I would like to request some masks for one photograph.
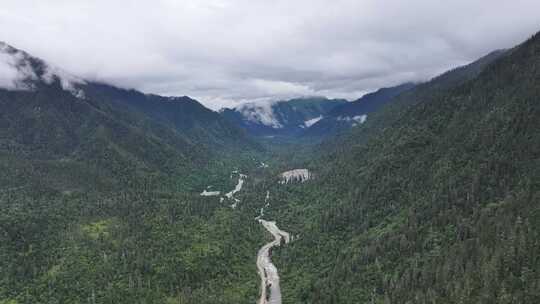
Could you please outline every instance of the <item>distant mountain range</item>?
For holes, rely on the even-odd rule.
[[[376,111],[401,93],[414,87],[414,83],[407,83],[393,87],[380,89],[351,102],[343,99],[329,99],[325,97],[293,99],[275,102],[259,102],[247,103],[231,109],[224,109],[220,111],[222,115],[254,136],[267,136],[322,137],[332,135],[363,123],[369,113]]]
[[[261,136],[296,136],[302,134],[304,130],[310,127],[336,107],[348,103],[343,99],[330,99],[323,97],[302,98],[272,102],[264,101],[258,102],[246,103],[232,109],[223,108],[220,112],[225,118],[246,130],[252,135]]]

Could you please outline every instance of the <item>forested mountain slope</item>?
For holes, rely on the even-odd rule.
[[[243,131],[223,119],[219,114],[204,107],[196,101],[187,97],[173,98],[144,94],[134,90],[127,90],[104,84],[97,84],[68,74],[22,51],[1,43],[1,63],[14,72],[13,82],[0,89],[0,154],[4,173],[2,177],[6,188],[37,183],[60,190],[73,190],[96,187],[108,190],[153,179],[160,184],[171,181],[171,177],[178,176],[186,177],[226,151],[248,150],[259,148]]]
[[[30,182],[40,182],[59,189],[67,190],[72,187],[105,185],[113,186],[124,181],[135,182],[138,178],[151,173],[186,171],[196,163],[202,164],[209,153],[192,143],[189,139],[179,135],[164,127],[142,120],[134,123],[119,116],[106,105],[76,97],[53,84],[34,91],[10,91],[0,90],[0,122],[2,126],[0,133],[1,155],[4,168],[3,181],[6,186],[26,185]],[[127,111],[123,116],[129,116]]]
[[[370,125],[382,127],[386,120],[391,120],[388,114],[388,110],[380,116],[378,112],[381,108],[389,105],[400,111],[402,107],[422,101],[425,96],[430,96],[444,90],[455,86],[475,78],[488,64],[505,54],[507,50],[496,50],[471,63],[446,72],[434,78],[427,82],[417,84],[407,83],[393,87],[380,89],[375,92],[366,95],[355,101],[335,107],[324,117],[303,132],[303,136],[310,138],[320,137],[324,139],[332,138],[333,135],[344,133],[353,127],[363,124],[368,118],[377,120],[381,123]]]
[[[399,111],[390,106],[381,112],[393,118],[382,128],[370,128],[368,123],[333,142],[328,155],[310,165],[320,172],[316,179],[300,187],[278,192],[275,204],[280,207],[274,215],[280,217],[282,225],[301,234],[299,239],[276,253],[279,268],[282,272],[284,303],[535,303],[540,301],[540,136],[540,33],[529,40],[486,66],[478,76],[442,90],[424,91],[421,100],[412,100]]]
[[[120,107],[119,111],[126,109],[141,112],[160,123],[172,127],[179,133],[198,143],[213,149],[220,149],[245,148],[257,148],[257,144],[249,138],[244,131],[225,119],[218,113],[207,109],[197,101],[186,96],[180,97],[166,97],[150,94],[144,94],[135,90],[127,90],[102,83],[90,82],[84,85],[83,89],[87,97],[98,100],[104,100]]]
[[[375,136],[382,129],[389,128],[406,113],[409,108],[428,99],[432,99],[440,95],[445,95],[449,89],[456,87],[464,83],[474,79],[492,62],[504,56],[510,52],[506,50],[499,50],[490,53],[469,64],[450,70],[433,78],[428,82],[416,84],[414,87],[404,90],[389,100],[386,101],[382,108],[383,110],[372,111],[369,116],[369,120],[365,119],[365,123],[361,124],[362,127],[354,128],[352,131],[356,136],[349,136],[350,133],[345,131],[350,128],[350,123],[348,128],[342,128],[332,136],[326,136],[322,138],[325,143],[319,147],[328,152],[335,147],[339,147],[346,148],[352,145],[356,145],[364,143],[365,139]],[[309,136],[310,130],[306,131]]]

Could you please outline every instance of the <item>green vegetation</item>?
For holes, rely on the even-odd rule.
[[[119,193],[115,196],[63,195],[52,193],[38,193],[31,191],[5,194],[1,196],[3,211],[0,217],[2,240],[0,255],[2,274],[0,289],[0,298],[16,300],[21,303],[164,303],[166,299],[176,299],[176,303],[240,303],[256,298],[258,284],[253,255],[263,238],[263,231],[252,218],[222,207],[217,199],[203,199],[197,196],[188,196],[142,193]]]

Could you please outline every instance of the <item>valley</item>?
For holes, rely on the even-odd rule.
[[[509,50],[499,50],[428,80],[382,87],[351,100],[311,96],[252,101],[214,111],[192,97],[156,95],[72,75],[37,57],[4,43],[0,44],[0,58],[14,75],[0,93],[0,304],[67,303],[135,303],[196,304],[389,303],[540,303],[540,33]],[[290,87],[259,81],[250,84],[259,89]],[[217,82],[205,88],[211,91],[230,84]],[[292,78],[302,71],[289,71]]]

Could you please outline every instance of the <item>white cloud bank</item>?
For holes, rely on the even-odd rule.
[[[471,61],[495,49],[514,46],[540,29],[540,0],[458,0],[445,2],[428,0],[337,0],[333,1],[317,0],[220,0],[156,0],[152,1],[64,0],[3,0],[0,9],[0,39],[14,45],[84,78],[102,80],[155,93],[174,95],[190,95],[215,109],[257,99],[277,99],[308,95],[355,98],[370,90],[407,81],[424,80],[448,68]],[[6,82],[13,71],[3,63],[0,67],[0,81]]]

